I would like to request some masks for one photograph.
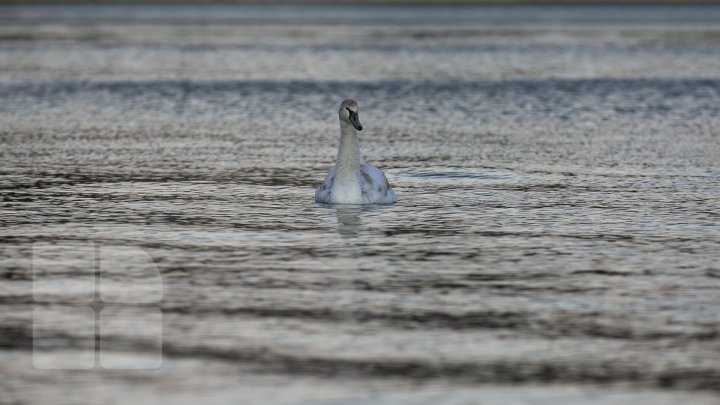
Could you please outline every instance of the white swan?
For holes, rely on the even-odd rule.
[[[325,203],[348,204],[391,204],[396,202],[395,192],[390,186],[384,174],[377,168],[361,162],[357,132],[363,128],[359,121],[357,101],[346,99],[340,105],[339,114],[341,134],[339,148],[335,166],[330,171],[316,191],[315,198],[316,202]]]

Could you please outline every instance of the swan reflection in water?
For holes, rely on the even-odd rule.
[[[372,215],[387,206],[376,205],[344,204],[327,204],[325,206],[334,210],[337,218],[337,232],[344,238],[354,238],[358,237],[361,230],[381,230],[381,222],[376,219],[377,215]],[[363,221],[366,224],[363,226]]]
[[[337,219],[337,230],[340,235],[347,238],[357,237],[362,223],[361,218],[361,214],[364,210],[364,205],[351,205],[344,204],[340,205],[334,205],[334,207]]]

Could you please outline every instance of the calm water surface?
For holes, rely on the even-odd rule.
[[[386,404],[536,403],[541,404],[714,403],[720,386],[720,35],[720,7],[638,8],[504,7],[433,8],[357,7],[141,7],[0,7],[0,205],[0,392],[8,403],[189,403]],[[394,206],[323,206],[313,202],[314,189],[333,164],[338,141],[337,104],[349,96],[359,101],[364,127],[359,139],[365,160],[383,169],[399,195]],[[96,363],[93,370],[38,370],[33,365],[33,311],[47,338],[34,344],[49,366],[63,366],[93,355],[96,340],[82,308],[102,309],[100,301],[114,310],[110,324],[99,318],[100,354],[125,367]],[[116,370],[153,367],[159,344],[152,332],[162,324],[162,364],[157,370]],[[33,296],[33,251],[37,278],[46,282]]]

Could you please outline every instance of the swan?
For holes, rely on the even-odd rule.
[[[317,188],[315,195],[315,201],[321,203],[350,204],[391,204],[396,202],[396,195],[382,171],[375,167],[361,162],[357,132],[363,128],[359,120],[357,101],[350,99],[346,99],[340,104],[339,113],[341,135],[339,148],[335,165],[326,176],[323,183]]]

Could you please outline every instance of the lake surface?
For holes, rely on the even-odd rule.
[[[720,7],[609,7],[111,6],[0,7],[0,201],[0,403],[64,403],[427,404],[641,404],[715,404],[720,382]],[[338,140],[337,105],[348,96],[358,100],[364,129],[359,135],[364,159],[384,170],[399,197],[393,206],[323,206],[313,202],[314,189],[334,163]]]

